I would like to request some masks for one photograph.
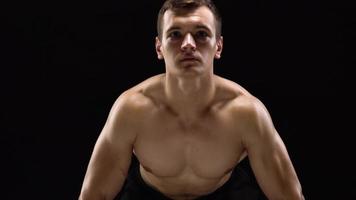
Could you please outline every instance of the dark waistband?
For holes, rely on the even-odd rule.
[[[229,179],[219,188],[213,192],[207,195],[198,198],[197,200],[232,200],[239,199],[241,200],[266,199],[261,191],[258,186],[256,180],[250,167],[247,158],[238,164],[234,169]],[[130,167],[129,173],[125,182],[123,189],[118,196],[123,200],[169,200],[169,198],[145,182],[142,177],[140,171],[140,164],[137,159],[134,159]]]
[[[236,181],[240,182],[240,183],[245,181],[247,175],[243,170],[238,167],[236,167],[231,174],[228,180],[221,186],[217,189],[211,193],[197,198],[197,200],[204,199],[216,199],[213,197],[225,194],[229,190],[233,189],[237,187],[233,187],[234,183],[236,186]],[[167,197],[159,191],[151,186],[147,183],[145,181],[142,177],[141,173],[140,172],[140,166],[138,166],[136,170],[136,176],[135,176],[137,181],[141,186],[144,191],[145,192],[155,196],[155,199],[160,199],[165,200],[170,199]]]

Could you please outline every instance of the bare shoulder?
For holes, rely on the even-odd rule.
[[[129,89],[124,92],[119,96],[114,104],[113,108],[116,113],[121,113],[119,112],[125,113],[125,117],[131,119],[135,119],[136,122],[138,118],[142,114],[144,114],[154,107],[155,103],[155,99],[157,99],[160,92],[160,87],[161,79],[162,75],[158,75],[149,78],[145,80],[133,87]]]
[[[299,181],[288,154],[287,149],[274,126],[270,115],[264,104],[257,98],[238,85],[231,82],[228,84],[231,91],[236,91],[239,95],[230,101],[228,111],[233,119],[236,132],[241,138],[241,143],[246,151],[253,171],[258,183],[263,191],[269,199],[304,199],[302,193]]]
[[[219,76],[216,76],[216,81],[220,92],[220,96],[230,96],[229,106],[230,105],[232,109],[232,111],[247,111],[253,108],[254,108],[255,104],[261,103],[259,100],[243,87],[237,83]]]
[[[225,93],[229,93],[234,94],[233,98],[229,102],[229,111],[236,121],[239,122],[237,125],[244,130],[254,128],[258,128],[259,125],[266,124],[271,124],[271,119],[267,109],[263,103],[258,98],[253,95],[240,85],[234,82],[224,78],[218,77],[218,81],[220,82],[224,89]]]
[[[246,89],[237,83],[228,79],[222,77],[217,75],[215,75],[215,80],[219,87],[223,89],[224,91],[229,92],[230,92],[241,95],[251,95]]]

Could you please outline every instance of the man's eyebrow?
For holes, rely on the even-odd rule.
[[[182,29],[178,26],[173,26],[171,27],[166,31],[167,33],[174,30],[177,30]]]
[[[212,31],[209,29],[210,28],[204,25],[198,25],[194,28],[200,29],[204,29],[210,32]]]
[[[205,25],[197,25],[196,24],[195,29],[203,29],[210,32],[212,31]],[[172,31],[175,30],[179,30],[182,28],[179,26],[173,26],[171,27],[166,31],[167,33]]]

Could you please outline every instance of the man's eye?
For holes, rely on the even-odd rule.
[[[170,37],[174,39],[177,38],[181,37],[181,33],[177,31],[174,31],[170,33],[169,36]]]
[[[207,33],[204,31],[199,31],[197,32],[196,32],[195,36],[200,39],[203,39],[209,36],[208,33]]]

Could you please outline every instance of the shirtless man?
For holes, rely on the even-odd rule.
[[[161,8],[158,19],[158,35],[156,39],[156,51],[159,59],[164,59],[166,73],[152,77],[123,93],[113,105],[106,123],[96,143],[84,180],[79,200],[112,200],[121,190],[127,176],[133,152],[140,163],[139,173],[144,183],[168,199],[193,199],[214,193],[228,181],[234,168],[243,158],[248,157],[256,179],[264,194],[271,200],[300,200],[304,199],[299,181],[284,144],[276,130],[269,114],[262,102],[237,84],[213,74],[213,59],[219,59],[223,48],[223,39],[221,35],[221,20],[215,7],[209,0],[168,0]]]

